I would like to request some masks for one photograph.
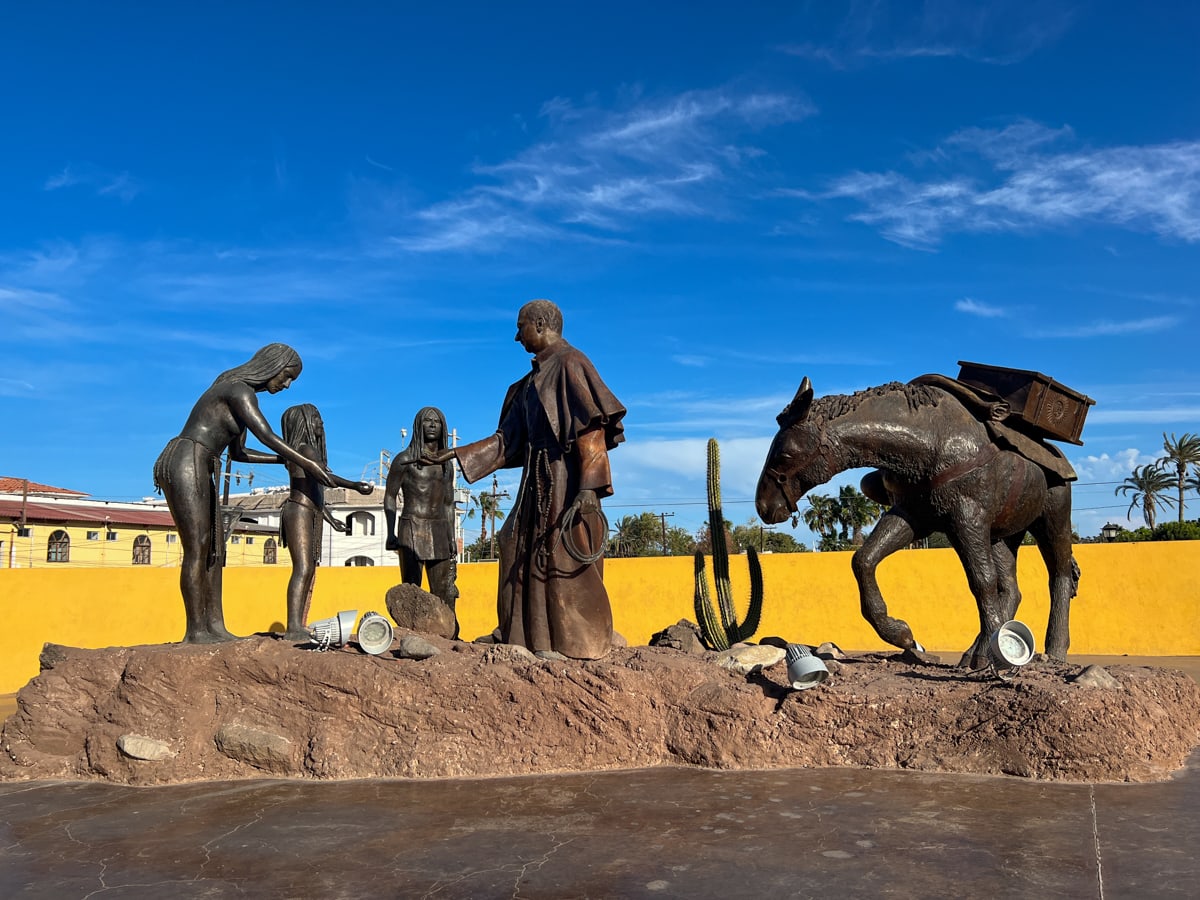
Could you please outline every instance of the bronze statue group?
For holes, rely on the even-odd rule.
[[[399,553],[403,582],[419,585],[427,574],[430,591],[453,609],[457,598],[453,482],[455,459],[469,483],[503,468],[523,468],[515,505],[499,533],[498,639],[543,654],[555,652],[571,658],[596,659],[612,648],[612,611],[603,582],[604,521],[599,502],[612,493],[608,452],[623,440],[623,408],[586,356],[563,339],[562,311],[549,300],[533,300],[519,310],[515,340],[532,356],[531,371],[507,389],[496,432],[482,440],[448,448],[446,420],[439,408],[425,407],[415,415],[410,445],[391,462],[384,502],[388,533],[386,547]],[[286,639],[304,640],[324,520],[340,531],[347,527],[324,509],[325,487],[352,488],[369,495],[372,485],[340,478],[328,469],[323,422],[311,403],[290,407],[282,416],[281,436],[274,433],[258,406],[256,393],[284,391],[301,372],[301,359],[294,349],[278,343],[261,348],[248,362],[222,373],[197,401],[181,433],[167,444],[154,466],[155,485],[164,495],[180,535],[183,553],[180,581],[186,620],[185,642],[204,643],[236,639],[224,626],[221,587],[224,536],[219,501],[219,464],[222,453],[239,462],[287,465],[291,491],[282,511],[281,541],[291,552],[293,571],[288,587]],[[272,452],[252,450],[245,445],[249,433]]]

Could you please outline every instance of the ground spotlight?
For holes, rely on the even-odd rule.
[[[828,678],[829,672],[823,660],[813,655],[807,646],[799,644],[789,644],[786,649],[785,658],[787,669],[788,680],[792,688],[798,690],[804,690],[821,684]]]
[[[323,650],[344,645],[350,638],[354,624],[357,619],[357,610],[341,611],[335,616],[312,623],[308,626],[313,643],[317,644],[317,649]]]

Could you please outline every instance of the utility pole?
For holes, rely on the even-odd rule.
[[[499,492],[497,476],[494,473],[492,489],[490,493],[492,500],[490,515],[491,521],[490,557],[495,560],[495,511],[497,507],[497,499],[502,498],[508,499],[509,495],[507,492]]]
[[[674,513],[659,513],[662,529],[662,537],[663,555],[665,556],[670,555],[667,539],[667,528],[665,520],[667,516],[674,516]]]

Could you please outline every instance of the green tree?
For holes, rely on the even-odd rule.
[[[677,556],[691,556],[696,551],[696,541],[694,536],[684,528],[677,526],[667,526],[667,549],[668,555]]]
[[[870,499],[854,486],[846,485],[840,488],[836,503],[837,517],[842,528],[841,537],[845,542],[848,530],[850,546],[861,547],[864,541],[863,529],[876,523],[884,511],[881,506]]]
[[[837,514],[836,500],[829,496],[821,494],[810,494],[807,498],[809,506],[801,513],[801,518],[807,526],[821,537],[820,549],[825,549],[823,545],[826,538],[836,538],[839,525]]]
[[[615,523],[613,534],[609,542],[608,556],[616,557],[636,557],[661,555],[661,520],[653,512],[644,512],[639,515],[624,516]]]
[[[732,529],[732,539],[741,553],[752,547],[761,553],[778,553],[807,552],[807,547],[788,534],[772,531],[756,519],[752,518],[743,525],[738,525]]]
[[[492,521],[494,530],[494,522],[503,519],[505,515],[498,505],[498,498],[491,493],[480,491],[471,493],[470,506],[467,511],[467,519],[473,518],[478,510],[481,521],[481,531],[479,545],[488,545],[478,558],[490,558],[492,553],[491,545],[488,539],[488,523]]]
[[[712,542],[709,523],[705,522],[696,533],[695,546],[695,550],[706,555],[712,555]],[[727,546],[734,543],[733,534],[734,526],[728,519],[724,520]]]
[[[470,544],[464,546],[464,559],[471,561],[479,561],[489,558],[490,550],[490,541],[485,537]]]
[[[1200,540],[1200,522],[1191,521],[1183,522],[1167,522],[1159,525],[1153,530],[1152,540],[1158,541],[1179,540]]]
[[[1132,495],[1131,503],[1127,511],[1127,515],[1135,508],[1141,508],[1147,527],[1152,530],[1155,526],[1156,513],[1159,506],[1168,506],[1175,501],[1164,494],[1175,485],[1173,477],[1154,463],[1136,468],[1114,491],[1115,495]]]
[[[649,511],[636,515],[625,516],[614,522],[606,553],[610,558],[659,556],[664,555],[664,519],[658,514]],[[696,539],[686,530],[677,526],[669,526],[665,531],[667,555],[691,555],[696,547]]]
[[[1200,466],[1200,436],[1188,432],[1176,440],[1174,432],[1169,437],[1163,432],[1163,448],[1166,455],[1155,464],[1164,471],[1174,475],[1178,496],[1178,522],[1182,524],[1185,519],[1185,508],[1184,495],[1188,485],[1188,466]]]

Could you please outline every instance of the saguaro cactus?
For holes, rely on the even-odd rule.
[[[703,640],[711,649],[726,650],[734,643],[747,640],[757,631],[761,617],[763,594],[762,572],[757,553],[752,547],[747,550],[751,594],[745,622],[738,624],[732,593],[729,571],[729,560],[719,482],[720,470],[719,449],[716,439],[709,439],[707,447],[707,493],[713,565],[713,578],[717,595],[720,622],[712,606],[706,574],[704,553],[697,551],[695,555],[695,609]]]

